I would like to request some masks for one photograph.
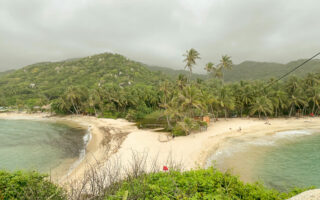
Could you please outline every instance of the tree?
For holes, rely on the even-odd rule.
[[[218,92],[217,99],[219,107],[223,110],[225,118],[226,119],[228,115],[228,110],[233,110],[235,106],[235,100],[231,90],[229,87],[224,86],[220,88],[219,87]]]
[[[162,95],[163,97],[163,101],[161,105],[159,105],[165,109],[165,113],[167,124],[169,129],[172,129],[172,126],[170,121],[170,117],[171,113],[169,112],[168,111],[169,108],[168,101],[170,97],[170,88],[169,83],[167,80],[165,81],[160,84],[160,89],[159,87],[160,91],[164,94]]]
[[[185,75],[181,74],[180,73],[176,82],[179,89],[181,90],[185,87],[187,83],[187,79]]]
[[[306,103],[305,98],[302,92],[302,89],[296,89],[292,94],[288,96],[288,101],[290,110],[289,113],[289,117],[291,117],[292,113],[295,109],[297,106],[300,110],[301,108],[301,106],[307,105],[307,101]]]
[[[274,108],[275,114],[276,118],[277,117],[279,112],[284,109],[287,108],[287,103],[288,99],[287,95],[284,91],[280,89],[275,89],[277,90],[272,90],[270,93],[270,98],[272,102]]]
[[[315,86],[309,89],[308,90],[308,91],[310,95],[308,99],[308,100],[312,105],[312,111],[310,112],[315,113],[315,109],[317,105],[318,110],[320,106],[320,86]]]
[[[269,99],[265,96],[260,96],[255,99],[253,104],[252,105],[250,110],[250,114],[252,115],[258,112],[259,118],[260,120],[261,113],[264,113],[265,116],[267,116],[267,114],[272,114],[273,112],[273,106],[271,100]]]
[[[191,118],[185,117],[183,120],[183,121],[178,122],[178,124],[179,128],[183,130],[187,136],[188,135],[190,134],[192,130],[199,128],[199,124],[197,123],[193,120]]]
[[[195,111],[196,110],[204,111],[203,110],[201,98],[201,94],[199,90],[194,86],[191,86],[189,85],[183,89],[179,94],[178,97],[179,97],[180,105],[182,109],[186,114],[189,117],[194,117]]]
[[[230,56],[226,55],[223,55],[220,61],[219,67],[222,67],[224,69],[232,69],[233,63]]]
[[[223,57],[222,55],[220,62],[215,70],[215,75],[216,73],[215,77],[222,79],[222,81],[224,81],[224,77],[223,70],[231,70],[233,65],[233,63],[230,56],[224,55]]]
[[[206,73],[211,73],[213,68],[215,67],[213,63],[212,62],[208,62],[210,63],[207,63],[204,69],[208,72]]]
[[[192,69],[195,64],[196,66],[196,60],[201,58],[198,56],[200,55],[195,49],[191,48],[191,49],[186,51],[186,52],[183,56],[185,57],[184,62],[186,63],[185,68],[185,69],[189,69],[189,82],[190,82],[192,74]]]

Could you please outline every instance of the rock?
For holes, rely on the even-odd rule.
[[[287,200],[320,200],[320,189],[312,189],[314,190],[310,190],[303,192],[302,193],[295,196]]]

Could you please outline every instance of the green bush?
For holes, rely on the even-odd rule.
[[[185,131],[179,126],[178,125],[174,126],[174,127],[171,131],[172,135],[177,136],[185,136],[186,135]]]
[[[120,187],[115,191],[106,193],[106,199],[113,200],[120,199],[128,193],[128,199],[156,199],[160,200],[169,199],[206,199],[227,200],[248,199],[253,200],[257,199],[264,200],[275,200],[286,199],[303,191],[298,189],[297,189],[289,193],[282,193],[275,190],[267,189],[262,185],[258,183],[252,184],[246,184],[239,180],[239,178],[227,173],[223,173],[213,168],[204,169],[181,172],[174,171],[153,173],[141,176],[137,178],[124,181]]]
[[[36,172],[23,172],[19,171],[15,172],[0,171],[0,199],[6,200],[10,200],[31,199],[29,200],[38,199],[46,199],[59,200],[66,199],[65,191],[53,183],[48,180],[46,175],[43,175]]]

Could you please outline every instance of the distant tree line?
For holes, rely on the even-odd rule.
[[[320,74],[309,74],[304,78],[300,78],[293,76],[282,82],[274,82],[274,78],[267,81],[242,81],[234,83],[224,83],[223,79],[224,75],[224,70],[232,70],[233,63],[230,57],[226,55],[222,57],[218,64],[214,65],[211,61],[204,67],[211,78],[207,80],[192,80],[192,70],[196,65],[197,60],[200,59],[200,54],[194,49],[190,49],[184,55],[185,68],[189,70],[189,76],[181,75],[175,80],[153,74],[153,79],[147,76],[148,83],[141,82],[124,86],[115,82],[88,87],[80,84],[74,84],[67,87],[64,91],[50,96],[53,98],[47,98],[45,93],[39,91],[43,98],[38,98],[36,103],[40,106],[50,104],[52,112],[63,114],[79,114],[92,115],[101,117],[120,118],[126,118],[130,120],[139,122],[150,119],[148,123],[158,123],[160,120],[167,130],[171,130],[173,134],[178,135],[190,134],[193,131],[199,130],[206,123],[195,119],[204,116],[209,116],[213,118],[224,117],[277,117],[315,114],[319,114],[320,102]],[[5,96],[0,97],[0,105],[17,106],[18,104],[27,105],[33,99],[29,99],[24,102],[21,101],[12,105]],[[130,80],[135,80],[133,75]]]

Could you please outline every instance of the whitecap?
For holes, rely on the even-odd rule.
[[[297,136],[312,135],[313,133],[312,131],[308,130],[290,130],[292,131],[288,131],[276,132],[277,133],[273,136],[282,138],[284,137],[293,136]]]

